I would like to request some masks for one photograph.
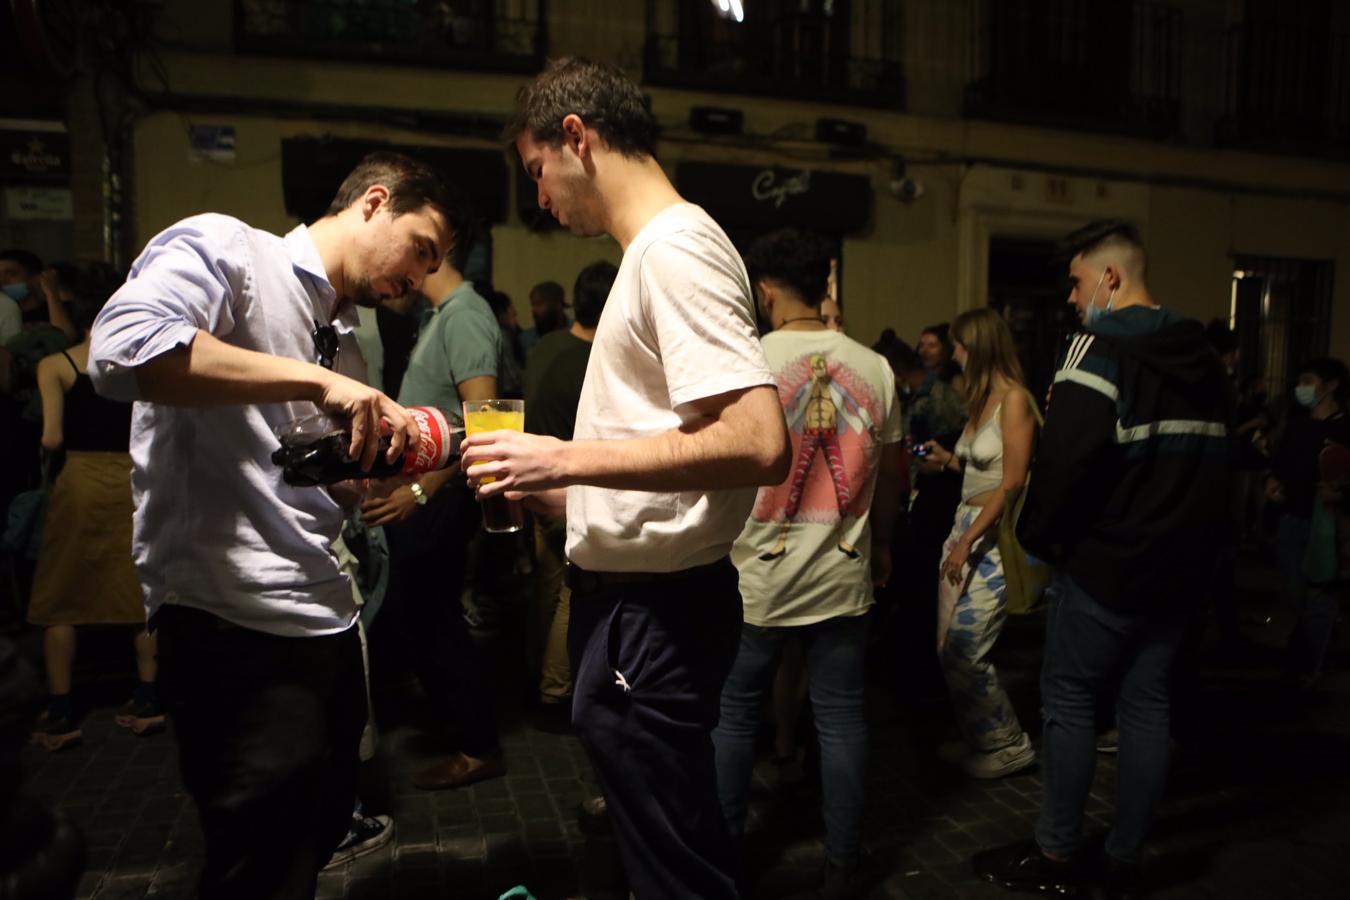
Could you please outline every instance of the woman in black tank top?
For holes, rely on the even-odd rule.
[[[77,625],[135,624],[138,685],[134,697],[114,715],[115,722],[140,734],[161,729],[165,720],[154,691],[155,669],[155,637],[146,631],[142,589],[132,561],[131,540],[133,508],[130,479],[132,462],[128,452],[132,406],[98,396],[84,370],[89,354],[89,327],[110,290],[98,292],[99,303],[89,305],[77,289],[76,323],[85,336],[79,344],[43,359],[36,370],[43,411],[42,447],[50,451],[65,450],[66,462],[49,493],[47,512],[28,610],[28,622],[45,628],[44,653],[50,697],[48,707],[35,728],[33,739],[51,752],[78,742],[82,736],[71,694],[72,671],[77,642]]]

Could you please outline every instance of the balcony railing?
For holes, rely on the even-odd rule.
[[[1120,133],[1160,139],[1175,135],[1180,125],[1182,12],[1173,6],[1134,0],[973,0],[973,71],[966,88],[966,113],[971,116],[1040,125]]]
[[[355,61],[376,61],[494,72],[532,73],[540,68],[547,48],[545,0],[454,0],[430,4],[419,0],[235,0],[235,49],[245,53]]]
[[[699,90],[760,95],[793,99],[900,108],[904,107],[904,75],[898,52],[899,5],[880,0],[807,0],[803,2],[747,4],[745,23],[719,20],[709,0],[648,0],[648,33],[644,51],[644,77],[648,83]]]
[[[1309,152],[1334,156],[1350,154],[1350,35],[1294,24],[1259,23],[1235,28],[1227,34],[1227,79],[1226,112],[1217,129],[1218,143],[1279,151]]]

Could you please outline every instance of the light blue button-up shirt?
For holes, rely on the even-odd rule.
[[[244,627],[286,636],[329,634],[351,627],[356,614],[351,588],[329,547],[341,529],[343,511],[324,488],[287,486],[269,457],[278,445],[273,429],[319,409],[307,402],[188,408],[141,402],[134,368],[174,348],[190,345],[200,329],[233,346],[313,362],[317,360],[313,337],[315,322],[333,324],[340,336],[337,370],[362,380],[365,372],[353,333],[359,318],[349,303],[333,318],[338,299],[307,229],[301,225],[282,238],[224,215],[208,214],[185,219],[155,236],[132,266],[129,277],[95,320],[88,370],[100,395],[135,401],[131,437],[134,503],[133,555],[146,595],[147,617],[166,602],[197,607]]]

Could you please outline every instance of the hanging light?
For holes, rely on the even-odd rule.
[[[732,18],[738,23],[744,23],[744,9],[742,0],[712,0],[721,15],[726,18]]]

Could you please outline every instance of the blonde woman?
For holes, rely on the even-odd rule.
[[[998,778],[1032,766],[1037,758],[988,657],[1005,620],[1005,580],[997,542],[997,526],[1006,506],[1005,491],[1025,483],[1039,414],[1025,386],[1011,331],[1000,315],[989,307],[964,312],[952,325],[953,360],[964,371],[964,393],[971,415],[951,454],[934,441],[926,444],[933,463],[963,473],[961,500],[952,530],[946,541],[939,573],[937,638],[940,661],[963,739],[940,749],[942,758],[959,764],[973,778]]]

